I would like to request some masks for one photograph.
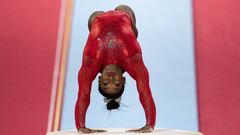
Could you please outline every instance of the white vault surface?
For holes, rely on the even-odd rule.
[[[168,129],[155,129],[153,132],[149,133],[138,133],[126,132],[126,131],[131,129],[121,128],[105,128],[103,129],[108,131],[107,132],[101,133],[93,133],[91,134],[108,135],[122,135],[120,134],[129,135],[203,135],[202,133],[198,132],[188,131],[184,130]],[[66,130],[68,131],[64,131],[50,132],[45,135],[90,135],[88,134],[79,133],[75,130]]]

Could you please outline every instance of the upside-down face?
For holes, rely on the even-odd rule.
[[[115,94],[119,92],[122,88],[125,82],[125,77],[122,76],[122,73],[120,69],[114,65],[110,65],[106,66],[102,72],[101,76],[99,76],[99,80],[100,86],[105,93],[111,94]]]

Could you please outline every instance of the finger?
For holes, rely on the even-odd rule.
[[[154,130],[150,128],[148,129],[142,129],[138,131],[141,133],[148,133],[153,131]]]
[[[128,130],[125,132],[130,132],[131,133],[135,132],[139,132],[139,130]]]
[[[90,130],[86,130],[82,131],[83,130],[79,131],[78,132],[78,133],[83,134],[94,133],[94,132]]]
[[[106,130],[94,130],[99,133],[106,132],[108,131]]]

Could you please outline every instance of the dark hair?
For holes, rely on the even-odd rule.
[[[103,90],[100,85],[100,82],[98,88],[98,89],[101,94],[108,99],[112,99],[107,103],[107,109],[109,110],[118,109],[120,107],[119,103],[114,100],[120,97],[122,96],[120,95],[122,95],[124,90],[125,84],[123,84],[122,89],[117,93],[113,94],[109,94],[103,91]]]

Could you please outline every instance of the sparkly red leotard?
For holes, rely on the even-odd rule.
[[[131,20],[129,15],[123,12],[119,11],[108,11],[98,16],[93,20],[91,28],[88,39],[86,45],[84,49],[82,65],[78,75],[79,89],[78,97],[75,110],[75,120],[77,129],[85,126],[85,120],[86,112],[90,102],[90,94],[92,82],[95,78],[97,74],[101,71],[103,67],[109,64],[116,64],[122,68],[122,70],[127,72],[136,82],[140,100],[145,112],[146,121],[146,125],[154,127],[155,126],[156,112],[155,105],[151,93],[149,85],[149,77],[148,72],[143,62],[141,49],[139,43],[138,43],[132,27]]]

